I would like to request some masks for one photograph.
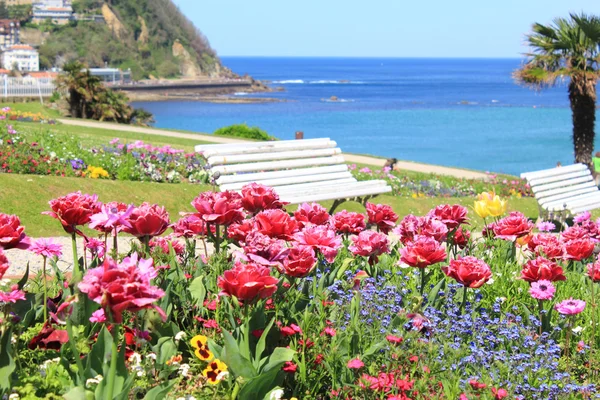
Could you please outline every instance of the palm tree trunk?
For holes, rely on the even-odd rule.
[[[596,83],[595,79],[590,79],[582,75],[573,75],[569,87],[569,98],[572,112],[573,130],[573,139],[575,155],[575,162],[588,165],[593,174],[596,174],[593,167],[592,156],[594,149],[595,125],[596,97]]]

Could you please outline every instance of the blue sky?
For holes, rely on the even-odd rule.
[[[356,0],[185,0],[173,0],[208,38],[213,48],[222,56],[357,56],[374,57],[378,56],[401,57],[517,57],[526,50],[523,37],[533,22],[549,23],[556,16],[566,16],[570,12],[600,13],[600,2],[595,0]]]

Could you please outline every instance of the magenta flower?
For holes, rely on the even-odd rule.
[[[94,257],[103,258],[105,254],[106,250],[106,248],[105,243],[95,238],[86,238],[86,241],[84,247],[88,250],[89,250],[93,258]]]
[[[364,365],[364,364],[357,356],[357,358],[349,360],[347,364],[347,367],[351,369],[359,369],[363,367]]]
[[[389,253],[389,242],[387,236],[385,234],[371,230],[365,230],[358,235],[351,238],[353,243],[348,248],[353,254],[365,257],[369,257],[369,264],[372,265],[378,261],[378,256],[385,253]]]
[[[24,291],[19,290],[18,285],[13,285],[10,292],[0,292],[0,303],[15,303],[19,300],[26,300]]]
[[[90,217],[90,222],[89,227],[100,231],[109,233],[115,230],[119,231],[124,227],[131,228],[131,225],[128,219],[135,208],[133,204],[127,205],[122,203],[113,202],[102,205],[100,212],[95,214]]]
[[[295,234],[294,238],[299,244],[313,247],[314,249],[319,251],[329,263],[332,263],[337,255],[339,250],[342,246],[342,238],[332,229],[323,225],[313,225],[311,226],[306,226],[303,231]]]
[[[555,223],[543,221],[536,224],[537,228],[540,232],[550,232],[555,230],[556,228]]]
[[[82,281],[78,286],[81,292],[86,293],[90,299],[102,306],[106,315],[111,315],[111,321],[115,323],[122,323],[124,311],[135,312],[152,307],[166,320],[165,312],[153,303],[165,295],[163,290],[151,284],[150,280],[156,276],[156,271],[152,265],[152,260],[139,260],[136,252],[130,257],[126,258],[119,264],[107,256],[101,266],[88,270]]]
[[[95,323],[102,323],[106,322],[106,317],[103,309],[102,308],[92,313],[92,315],[89,319],[90,322]]]
[[[533,298],[540,300],[549,300],[553,298],[556,290],[552,282],[548,280],[541,280],[532,283],[529,292]]]
[[[52,256],[60,257],[62,254],[62,245],[57,243],[51,238],[41,238],[34,241],[29,250],[35,253],[44,257],[54,257]]]
[[[585,301],[570,298],[567,300],[565,300],[555,305],[555,309],[562,315],[575,315],[581,313],[585,309],[586,303]]]
[[[589,211],[585,211],[585,212],[579,214],[575,216],[573,220],[574,222],[579,224],[589,220],[591,219],[591,214]]]

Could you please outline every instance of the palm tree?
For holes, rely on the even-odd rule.
[[[75,118],[90,118],[92,105],[96,101],[99,94],[103,89],[101,80],[97,77],[92,75],[87,67],[81,62],[76,61],[67,63],[63,67],[63,73],[56,78],[57,90],[67,92],[70,111],[71,116]]]
[[[593,172],[592,155],[594,149],[596,96],[596,84],[600,75],[600,17],[583,14],[570,14],[569,18],[556,18],[551,25],[534,24],[531,33],[526,36],[533,53],[526,54],[529,58],[523,66],[515,72],[515,78],[520,82],[538,89],[559,84],[568,79],[568,91],[572,113],[575,162],[587,164]]]

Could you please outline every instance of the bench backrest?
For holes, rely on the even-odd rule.
[[[547,204],[583,195],[597,193],[598,189],[588,167],[583,164],[573,164],[573,165],[520,174],[522,178],[527,180],[536,198],[540,204]]]
[[[338,148],[336,142],[327,138],[315,139],[230,144],[200,145],[194,147],[196,151],[202,154],[212,175],[218,175],[215,181],[221,190],[239,190],[247,183],[255,182],[274,187],[283,187],[289,185],[319,183],[323,185],[356,181],[348,170],[340,148]]]

